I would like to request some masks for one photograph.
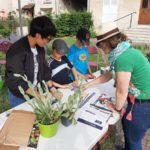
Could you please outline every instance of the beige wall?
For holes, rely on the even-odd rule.
[[[12,0],[0,0],[0,11],[3,10],[7,12],[5,13],[10,13],[8,12],[12,11]]]
[[[140,5],[140,0],[121,0],[119,1],[118,14],[118,18],[122,17],[130,13],[135,12],[137,13],[135,14],[133,14],[132,24],[133,26],[137,24],[138,22],[139,13]],[[126,28],[129,27],[130,23],[130,16],[127,17],[119,21],[117,21],[118,25],[122,28]]]
[[[133,26],[137,24],[138,22],[139,13],[140,5],[140,0],[118,0],[118,11],[117,15],[118,14],[117,18],[123,17],[124,16],[133,12],[136,12],[136,14],[133,14],[132,20],[132,24]],[[87,0],[88,2],[88,9],[91,13],[92,11],[94,24],[95,27],[101,25],[102,21],[103,0]],[[129,16],[119,21],[117,21],[117,23],[120,27],[124,29],[124,28],[128,28],[130,25],[130,19],[131,17]]]
[[[71,2],[67,1],[57,0],[55,0],[55,6],[54,11],[55,9],[55,14],[61,14],[59,13],[69,12],[69,10],[72,10]]]
[[[35,0],[34,1],[32,0],[20,0],[21,4],[21,7],[23,7],[23,6],[28,4],[31,3],[35,2],[35,15],[37,15],[40,10],[40,8],[52,8],[53,11],[55,11],[55,1],[57,2],[58,0],[52,0],[52,3],[50,4],[43,4],[43,0],[37,0],[39,1]],[[18,0],[5,0],[8,1],[12,1],[11,9],[14,10],[18,9]]]
[[[118,12],[118,18],[119,18],[128,14],[132,12],[136,11],[136,14],[133,14],[133,20],[132,24],[134,25],[137,24],[138,20],[140,4],[140,0],[117,0],[119,1]],[[58,14],[64,12],[64,11],[66,12],[72,8],[71,3],[63,3],[62,0],[52,0],[52,3],[44,6],[42,3],[43,0],[38,0],[39,1],[35,1],[35,14],[37,14],[40,10],[41,7],[51,7],[54,14]],[[95,27],[101,25],[102,21],[103,4],[103,0],[87,0],[87,10],[91,12],[92,12],[93,18],[93,22]],[[0,10],[2,9],[6,9],[8,12],[14,10],[18,9],[18,0],[6,0],[2,2],[2,0],[0,0]],[[117,22],[120,27],[125,28],[129,27],[130,21],[130,16]],[[21,7],[31,2],[33,0],[21,0]],[[41,5],[39,2],[41,1]]]
[[[102,12],[103,0],[88,0],[88,7],[87,5],[88,11],[92,12],[93,19],[94,23],[93,21],[95,27],[99,26],[100,24],[101,26],[102,20]]]

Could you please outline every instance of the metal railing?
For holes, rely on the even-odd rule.
[[[115,22],[123,19],[129,16],[131,16],[130,19],[130,26],[129,26],[131,29],[132,21],[133,14],[137,13],[136,12],[132,12],[132,13],[126,15],[115,20],[113,21]]]

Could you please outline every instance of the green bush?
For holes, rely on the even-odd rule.
[[[15,20],[13,16],[12,17],[11,13],[9,13],[8,18],[5,20],[1,20],[0,23],[0,35],[4,37],[9,37],[12,31],[13,28],[15,28],[13,27],[17,25]]]
[[[9,28],[3,28],[5,29],[0,29],[0,35],[2,35],[4,37],[8,37],[10,35],[11,31],[11,29]]]
[[[96,38],[96,32],[95,32],[93,27],[90,28],[91,38]]]
[[[136,45],[133,47],[141,51],[142,52],[144,52],[145,51],[146,45]]]
[[[55,18],[53,18],[53,20],[57,28],[57,36],[61,37],[66,36],[71,36],[76,35],[76,33],[79,29],[80,27],[84,27],[88,29],[93,26],[92,15],[90,12],[85,12],[87,11],[81,12],[71,11],[73,12],[67,13],[63,13],[59,15],[55,16]],[[49,16],[51,16],[50,14]]]

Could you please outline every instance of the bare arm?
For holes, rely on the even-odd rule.
[[[38,91],[34,89],[28,88],[26,91],[27,94],[33,96],[35,95],[33,94],[35,94],[40,97],[40,95]],[[50,88],[52,85],[52,81],[48,81],[47,84]],[[54,89],[51,90],[54,91]]]
[[[59,88],[71,88],[71,84],[62,84],[64,85],[54,82],[53,81],[53,86]]]
[[[61,99],[62,97],[62,93],[56,90],[57,89],[53,87],[53,88],[50,89],[51,94],[58,99]],[[40,95],[38,91],[34,90],[35,89],[28,88],[26,91],[26,93],[32,96],[36,95],[37,96],[40,98],[44,95]],[[50,88],[53,84],[53,82],[52,81],[48,81],[47,84]]]
[[[131,76],[131,73],[129,72],[117,72],[116,75],[116,83],[117,81],[116,90],[116,106],[115,106],[117,110],[121,110],[123,107],[125,103],[128,93],[128,88]]]
[[[88,64],[88,70],[89,74],[93,74],[92,73],[90,66]]]
[[[75,81],[78,81],[78,77],[76,69],[74,67],[71,69],[75,79]]]
[[[38,95],[36,96],[40,97],[39,91],[38,93],[36,90],[29,88],[24,92],[27,93],[29,95],[33,96]]]
[[[93,80],[92,81],[85,84],[84,83],[84,87],[85,89],[92,86],[96,84],[103,83],[107,82],[108,81],[112,78],[112,76],[111,72],[107,72],[103,74],[97,78]]]
[[[50,89],[50,91],[55,98],[59,100],[62,98],[63,94],[54,87]],[[53,81],[48,81],[47,84],[49,87],[53,86]]]

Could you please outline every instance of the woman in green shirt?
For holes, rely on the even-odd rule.
[[[103,25],[97,29],[97,46],[103,50],[105,54],[108,54],[108,59],[110,63],[110,71],[104,74],[90,82],[85,84],[84,87],[85,89],[95,84],[107,82],[114,77],[116,82],[116,101],[115,105],[107,102],[107,106],[114,111],[121,112],[125,105],[127,100],[127,105],[125,113],[122,118],[122,122],[125,139],[125,150],[142,150],[141,140],[144,136],[145,132],[150,128],[150,80],[149,82],[150,76],[150,64],[145,56],[139,51],[133,48],[127,40],[127,37],[123,34],[119,30],[115,23],[109,23]]]

